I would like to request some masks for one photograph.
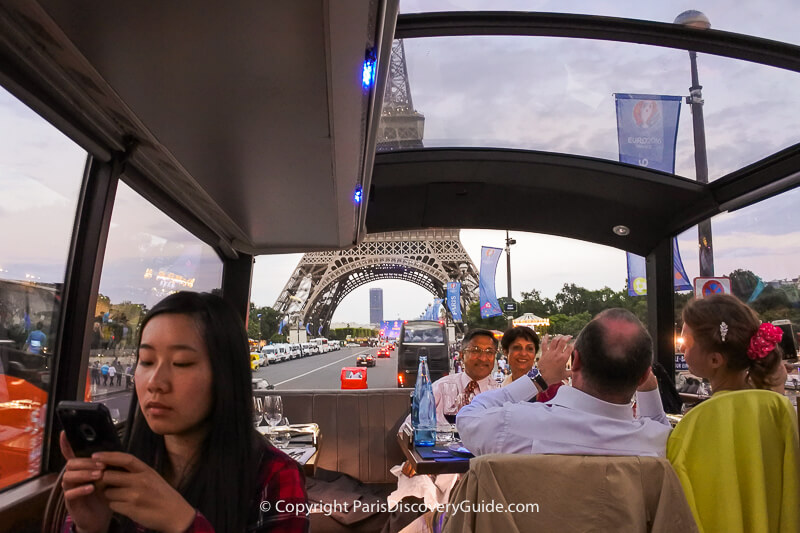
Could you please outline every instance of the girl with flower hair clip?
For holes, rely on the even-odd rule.
[[[761,323],[753,310],[732,295],[717,295],[692,301],[683,309],[685,358],[691,373],[711,381],[712,397],[689,411],[677,425],[668,441],[667,455],[676,471],[701,532],[750,533],[800,531],[800,448],[798,444],[797,415],[788,399],[771,389],[778,389],[785,379],[780,345],[782,331],[771,324]]]

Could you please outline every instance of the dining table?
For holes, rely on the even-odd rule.
[[[454,442],[458,444],[458,440],[451,442],[438,442],[433,446],[415,446],[413,440],[413,431],[409,423],[404,423],[400,428],[397,435],[398,441],[402,451],[407,460],[404,472],[408,475],[414,474],[418,475],[435,474],[464,473],[469,470],[469,462],[472,455],[465,451],[454,452],[451,446]]]

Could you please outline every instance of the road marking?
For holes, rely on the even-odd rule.
[[[352,354],[351,354],[340,359],[297,376],[288,379],[275,384],[275,387],[279,386],[283,384],[308,375],[323,369],[329,366],[339,363],[344,360],[349,359],[355,356],[356,357],[361,354],[369,352],[371,350],[367,350]]]

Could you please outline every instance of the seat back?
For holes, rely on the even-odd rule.
[[[652,532],[696,532],[697,528],[675,472],[666,459],[647,457],[541,455],[515,455],[499,454],[482,456],[472,460],[468,472],[451,494],[450,505],[458,507],[458,513],[448,512],[444,528],[445,532],[478,531],[526,532],[545,531],[593,532],[600,531]]]
[[[384,390],[262,391],[253,392],[260,395],[278,394],[283,398],[284,414],[291,423],[302,423],[315,422],[320,426],[321,440],[317,466],[329,470],[343,472],[365,483],[395,483],[397,478],[388,471],[392,466],[402,463],[404,458],[396,437],[400,425],[409,412],[409,391],[401,389],[382,389]]]

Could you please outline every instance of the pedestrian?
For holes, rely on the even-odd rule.
[[[100,371],[99,364],[96,360],[91,367],[91,380],[92,384],[96,385],[100,385]]]
[[[114,365],[109,365],[108,368],[108,372],[107,374],[109,387],[114,385],[114,378],[117,373],[117,371]]]
[[[121,388],[123,369],[121,363],[117,360],[116,360],[114,364],[117,380],[117,386]]]
[[[101,368],[101,373],[103,380],[103,385],[106,386],[108,381],[109,367],[108,363],[104,363]]]
[[[125,372],[126,386],[126,390],[131,388],[132,382],[132,367],[130,364],[126,367]]]

